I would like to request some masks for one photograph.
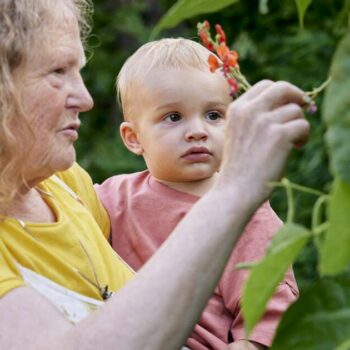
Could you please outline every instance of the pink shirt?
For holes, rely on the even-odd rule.
[[[146,170],[138,173],[114,176],[108,179],[101,185],[96,185],[96,189],[101,200],[110,215],[112,230],[112,246],[124,260],[133,268],[137,270],[145,263],[170,234],[176,225],[200,197],[195,196],[172,189],[156,181]],[[242,286],[247,276],[248,270],[238,270],[233,267],[240,262],[251,262],[260,259],[264,254],[267,245],[273,234],[281,227],[282,223],[267,202],[255,214],[245,229],[234,250],[223,274],[199,321],[187,342],[187,346],[194,350],[212,349],[216,350],[223,349],[231,342],[235,340],[245,339],[244,328],[241,311],[239,306]],[[286,308],[296,299],[298,293],[295,279],[290,269],[269,304],[263,319],[256,327],[249,339],[265,345],[271,345],[278,322]]]

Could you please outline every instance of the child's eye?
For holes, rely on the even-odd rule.
[[[169,113],[164,119],[164,120],[172,122],[177,122],[182,119],[181,115],[178,113]]]
[[[224,118],[223,117],[219,112],[215,111],[211,111],[206,114],[206,119],[211,120],[209,121],[214,121],[220,119]]]

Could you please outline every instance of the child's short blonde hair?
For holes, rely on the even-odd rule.
[[[116,83],[117,94],[119,103],[125,118],[129,119],[133,113],[133,100],[135,100],[133,93],[135,93],[137,87],[137,83],[145,79],[148,73],[154,69],[174,68],[178,69],[187,68],[193,68],[207,70],[209,73],[208,58],[211,52],[200,44],[192,40],[181,38],[167,38],[147,43],[142,46],[131,56],[125,62],[118,75]]]

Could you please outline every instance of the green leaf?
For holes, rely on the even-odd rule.
[[[161,30],[168,28],[173,28],[178,24],[186,19],[191,18],[197,15],[216,12],[230,5],[239,1],[240,0],[179,0],[170,8],[166,14],[162,17],[153,30],[151,34],[152,39],[158,35]]]
[[[347,276],[343,276],[336,279],[322,279],[313,284],[309,289],[302,293],[300,297],[286,312],[283,317],[277,330],[276,336],[273,344],[271,350],[322,350],[335,349],[339,346],[344,346],[339,348],[345,350],[346,343],[350,338],[350,278]]]
[[[248,335],[263,315],[266,305],[279,283],[283,278],[286,272],[300,251],[311,237],[311,233],[303,227],[295,224],[286,224],[274,237],[268,249],[265,257],[252,269],[249,277],[244,287],[242,303],[242,309],[245,322],[245,327]]]
[[[304,26],[304,18],[306,11],[312,2],[312,0],[295,0],[297,7],[298,11],[299,23],[302,29]]]
[[[350,185],[349,185],[340,179],[335,179],[329,199],[329,216],[328,220],[329,224],[324,240],[322,242],[320,252],[320,271],[322,274],[333,275],[341,272],[350,264]]]
[[[349,27],[350,25],[349,21],[350,7],[350,0],[345,0],[343,4],[343,8],[338,12],[337,17],[335,21],[334,29],[332,29],[336,32],[338,32]]]
[[[268,0],[260,0],[259,3],[259,12],[264,15],[268,13],[269,11],[268,4]]]
[[[342,344],[335,349],[336,350],[350,350],[350,338],[347,340]]]
[[[350,86],[350,31],[342,40],[339,45],[334,56],[330,72],[332,80],[326,91],[323,106],[323,119],[327,125],[326,140],[330,158],[330,166],[332,171],[343,180],[350,184],[350,100],[349,96]]]
[[[331,166],[336,175],[340,177],[350,185],[350,130],[349,125],[345,124],[340,120],[336,125],[329,127],[326,134],[326,139],[331,155]]]

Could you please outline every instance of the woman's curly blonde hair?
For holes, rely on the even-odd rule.
[[[0,7],[0,210],[5,209],[18,193],[19,185],[25,183],[23,173],[26,156],[30,151],[30,145],[23,143],[31,139],[31,129],[23,117],[24,113],[21,108],[20,94],[14,80],[14,71],[24,63],[31,49],[38,47],[43,40],[50,39],[47,29],[55,14],[65,6],[70,10],[77,19],[80,25],[82,42],[85,43],[91,28],[92,0],[0,0]]]

